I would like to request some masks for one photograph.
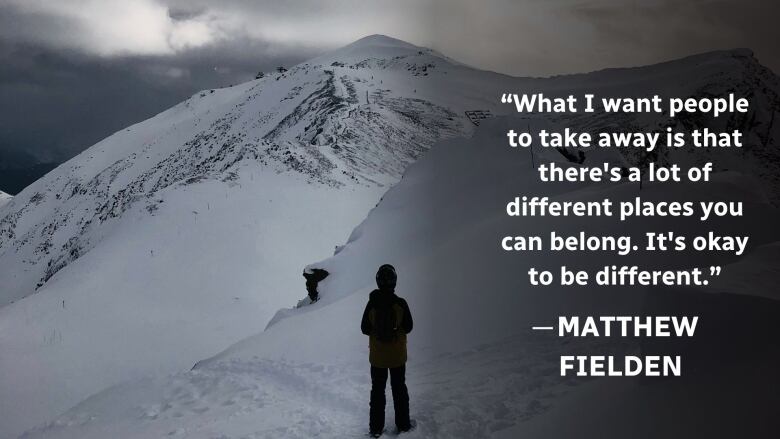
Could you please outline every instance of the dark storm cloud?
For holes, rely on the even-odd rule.
[[[20,159],[9,160],[10,152],[22,152],[41,160],[62,161],[113,132],[167,108],[199,90],[223,86],[251,79],[257,71],[296,63],[327,49],[339,46],[369,34],[382,33],[433,48],[467,64],[517,75],[547,75],[653,63],[708,50],[751,47],[763,63],[780,71],[778,11],[780,2],[765,0],[630,0],[407,0],[385,1],[353,0],[316,1],[168,0],[0,0],[0,168]]]
[[[185,4],[181,6],[171,5],[168,10],[168,16],[172,19],[178,21],[183,21],[190,20],[201,15],[205,13],[206,9],[205,7],[200,7],[198,6],[194,7],[190,4]]]
[[[296,0],[61,0],[53,3],[40,0],[0,0],[0,38],[11,41],[35,42],[48,47],[63,47],[103,56],[135,54],[176,55],[182,50],[247,39],[281,47],[290,44],[322,50],[344,44],[371,33],[384,33],[419,44],[433,46],[454,57],[479,66],[521,75],[544,75],[585,71],[611,66],[625,66],[660,61],[663,57],[742,46],[752,48],[773,68],[780,66],[780,56],[775,48],[780,32],[776,24],[780,3],[774,0],[508,0],[406,0],[384,1],[360,0]]]
[[[97,57],[70,50],[55,50],[37,45],[0,43],[0,161],[12,151],[24,151],[43,161],[62,161],[123,127],[147,118],[187,98],[198,90],[226,86],[251,80],[259,70],[268,71],[279,65],[293,65],[313,55],[312,50],[298,49],[290,52],[273,49],[262,43],[242,39],[164,56]]]

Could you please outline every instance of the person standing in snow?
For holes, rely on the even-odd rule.
[[[306,280],[306,287],[307,293],[310,299],[310,303],[316,302],[319,298],[319,294],[317,289],[318,283],[328,277],[329,272],[323,269],[317,268],[307,268],[303,270],[303,275]]]
[[[395,412],[395,423],[399,432],[409,431],[412,427],[409,415],[409,399],[407,387],[405,383],[405,366],[407,359],[407,334],[412,331],[413,321],[407,302],[394,293],[397,279],[396,271],[392,265],[386,264],[380,267],[376,275],[377,289],[371,292],[361,322],[361,331],[369,337],[369,361],[371,365],[371,373],[372,387],[370,395],[370,434],[374,437],[378,437],[383,433],[385,417],[385,388],[389,371]]]

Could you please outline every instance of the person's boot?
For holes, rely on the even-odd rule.
[[[412,431],[416,428],[416,424],[417,425],[415,420],[411,419],[407,425],[402,427],[405,427],[403,428],[398,428],[397,434],[398,433],[399,434]]]

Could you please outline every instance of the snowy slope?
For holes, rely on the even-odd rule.
[[[14,197],[10,195],[1,191],[0,192],[0,207],[1,207],[9,202]]]
[[[585,91],[603,94],[670,93],[694,96],[733,88],[754,93],[755,109],[747,120],[756,127],[740,161],[767,186],[770,199],[778,198],[775,112],[779,108],[777,78],[745,51],[715,52],[655,66],[543,79],[515,78],[465,67],[431,50],[381,36],[372,36],[294,67],[284,74],[272,73],[259,80],[224,89],[203,91],[173,108],[103,140],[26,189],[0,211],[0,305],[0,370],[11,372],[0,375],[0,436],[15,434],[57,415],[87,396],[125,380],[184,369],[241,338],[261,331],[276,311],[304,295],[301,268],[332,253],[390,185],[437,139],[467,134],[474,128],[462,113],[467,110],[491,110],[497,115],[513,110],[498,102],[501,92],[543,91],[554,96]],[[362,285],[342,284],[339,275],[323,283],[329,301],[367,286],[370,276]],[[659,119],[625,117],[618,126],[657,126]],[[595,117],[582,128],[597,129],[614,125],[614,120]],[[734,166],[733,156],[714,157],[720,168]],[[585,123],[550,117],[544,123]],[[731,118],[716,122],[733,125],[748,122]],[[337,327],[350,340],[351,326]],[[352,306],[361,307],[362,298],[353,298]],[[321,309],[321,305],[302,310],[302,314]],[[634,160],[630,154],[613,160]],[[478,155],[468,164],[481,163]]]
[[[644,348],[632,339],[566,341],[528,330],[530,325],[549,323],[559,314],[640,313],[657,294],[640,288],[528,289],[524,267],[564,264],[582,269],[600,266],[602,258],[546,253],[506,255],[495,241],[504,233],[552,230],[562,233],[614,231],[614,221],[595,218],[587,222],[505,217],[503,206],[518,191],[563,199],[596,200],[608,195],[615,201],[631,199],[638,194],[637,184],[541,185],[530,171],[529,154],[506,148],[502,133],[518,121],[497,119],[470,139],[441,143],[408,170],[401,182],[390,190],[352,234],[346,246],[337,255],[315,264],[333,273],[321,284],[322,300],[308,307],[280,311],[265,332],[247,339],[186,372],[124,384],[91,397],[51,423],[28,433],[29,438],[172,437],[204,438],[215,437],[363,437],[366,431],[369,387],[367,341],[357,328],[378,264],[393,262],[399,273],[398,293],[407,299],[416,318],[409,344],[408,382],[417,430],[404,437],[561,437],[562,431],[571,434],[654,437],[626,423],[612,422],[610,414],[618,411],[642,420],[653,419],[653,434],[668,434],[669,420],[681,431],[708,431],[716,438],[733,432],[722,425],[740,425],[743,433],[763,431],[773,405],[759,405],[762,396],[773,393],[774,383],[750,382],[750,377],[772,376],[743,365],[743,378],[723,392],[751,398],[745,410],[734,410],[714,392],[702,392],[698,399],[686,393],[712,383],[659,382],[657,389],[672,388],[685,408],[712,400],[703,406],[720,416],[705,427],[697,424],[703,417],[675,418],[682,408],[654,395],[641,381],[606,380],[607,385],[558,376],[558,355],[578,349],[607,353],[636,352]],[[718,231],[736,233],[743,228],[752,230],[753,246],[779,241],[780,232],[768,227],[780,218],[755,178],[732,172],[719,173],[710,185],[675,185],[675,196],[687,200],[745,200],[751,213],[741,220],[718,222]],[[629,256],[627,261],[670,267],[727,263],[734,257],[720,252],[706,255],[690,253]],[[637,237],[656,228],[691,232],[701,229],[696,221],[650,219],[619,226],[621,232]],[[649,185],[641,193],[645,199],[667,199],[669,186]],[[536,149],[537,158],[573,167],[557,153]],[[652,408],[628,406],[629,401],[646,401]],[[684,300],[688,293],[678,293],[665,304]],[[649,417],[636,410],[656,410],[659,415]],[[740,304],[739,298],[727,297],[726,306]],[[727,291],[725,282],[711,285],[717,291]],[[776,271],[765,282],[779,281]],[[532,119],[531,126],[549,121]]]
[[[301,64],[282,74],[273,73],[260,80],[220,90],[206,90],[171,109],[105,139],[36,182],[0,211],[0,305],[0,379],[0,436],[13,435],[64,410],[90,394],[128,378],[187,367],[243,337],[262,330],[277,309],[292,304],[305,293],[301,271],[305,263],[330,255],[404,169],[437,139],[469,131],[469,124],[459,108],[448,109],[452,95],[435,101],[434,93],[423,99],[414,90],[423,76],[407,69],[418,63],[436,63],[443,69],[450,64],[405,43],[385,57],[384,50],[398,41],[378,36],[353,44],[351,55],[385,59],[388,64],[378,69],[331,66],[336,61],[324,56],[319,64]],[[365,90],[370,91],[371,104],[365,102]]]
[[[304,63],[283,74],[269,73],[265,78],[225,89],[202,91],[186,101],[146,121],[125,129],[96,144],[21,193],[16,208],[1,215],[0,236],[3,262],[14,281],[0,296],[1,304],[29,295],[71,262],[91,250],[128,209],[143,205],[148,210],[159,201],[158,194],[197,184],[205,180],[220,180],[230,185],[240,168],[252,165],[267,172],[288,173],[317,185],[335,188],[380,187],[396,181],[405,167],[436,139],[466,130],[465,120],[441,105],[445,98],[423,100],[415,96],[416,76],[408,67],[437,61],[445,67],[448,63],[403,42],[396,50],[383,50],[398,40],[375,36],[353,43],[350,56],[377,57],[386,63],[379,69],[330,66],[339,56],[322,56],[316,64]],[[366,104],[365,91],[369,91],[374,105]],[[19,274],[15,262],[25,265],[24,275]]]
[[[376,35],[351,45],[350,56],[386,60],[380,69],[332,66],[339,54],[294,67],[289,71],[227,89],[201,92],[176,107],[105,139],[25,190],[8,210],[0,210],[0,302],[13,304],[0,309],[2,325],[0,368],[11,372],[0,377],[1,431],[16,432],[61,411],[89,394],[129,377],[186,367],[246,335],[262,330],[276,309],[294,302],[303,292],[301,269],[308,261],[329,255],[408,164],[438,138],[468,131],[467,120],[441,104],[456,100],[449,95],[438,102],[419,98],[414,89],[420,77],[409,66],[436,63],[443,68],[450,64],[405,43]],[[365,90],[370,91],[371,104],[364,103]]]
[[[17,206],[0,217],[0,257],[6,270],[0,274],[14,280],[0,296],[0,305],[30,295],[71,262],[91,250],[124,211],[145,202],[148,208],[158,202],[156,194],[209,179],[231,182],[240,166],[256,165],[274,172],[290,172],[319,184],[332,187],[391,185],[406,167],[436,139],[470,132],[471,126],[462,115],[465,109],[485,109],[500,114],[512,111],[512,107],[498,104],[496,97],[503,92],[541,91],[552,97],[593,91],[601,96],[668,95],[687,96],[721,95],[729,91],[752,99],[750,113],[719,118],[695,117],[677,122],[688,128],[706,126],[715,129],[742,128],[747,134],[747,147],[739,151],[741,161],[720,160],[716,152],[694,154],[687,161],[713,160],[722,168],[744,167],[767,181],[773,201],[778,197],[776,138],[780,125],[774,123],[774,115],[780,108],[778,77],[757,63],[749,51],[715,52],[648,67],[612,70],[546,79],[514,78],[464,67],[431,50],[381,36],[372,36],[294,67],[284,74],[272,73],[262,79],[226,89],[203,91],[173,108],[105,139],[19,194]],[[587,116],[551,116],[555,121],[577,124],[577,118],[587,117],[586,129],[593,130],[607,126],[656,128],[668,122],[663,115]],[[678,154],[692,154],[688,148]]]

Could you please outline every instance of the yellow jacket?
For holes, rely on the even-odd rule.
[[[407,360],[407,334],[412,330],[413,322],[407,302],[390,291],[374,290],[371,294],[363,314],[361,329],[364,334],[369,336],[369,361],[372,366],[382,368],[393,368],[403,366]],[[384,319],[388,319],[385,323]]]

